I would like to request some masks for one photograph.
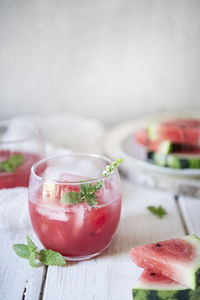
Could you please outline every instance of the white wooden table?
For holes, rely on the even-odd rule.
[[[63,267],[49,267],[31,268],[26,260],[18,258],[12,249],[12,244],[25,242],[26,233],[40,246],[39,242],[34,234],[30,224],[27,205],[27,190],[23,188],[15,189],[15,193],[11,190],[0,191],[0,300],[26,300],[31,299],[58,300],[113,300],[132,299],[131,290],[141,272],[131,261],[129,255],[129,249],[138,245],[148,243],[192,233],[200,234],[200,199],[196,199],[187,197],[175,197],[172,193],[155,190],[151,190],[144,187],[134,185],[134,183],[122,180],[122,190],[123,200],[121,221],[116,235],[110,247],[104,254],[97,258],[86,261],[74,263],[68,263]],[[160,219],[150,213],[146,208],[149,205],[161,205],[167,210],[168,214],[162,219]]]

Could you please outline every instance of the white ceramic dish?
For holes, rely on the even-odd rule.
[[[133,134],[137,129],[146,128],[147,124],[154,119],[163,119],[182,117],[189,117],[200,118],[200,112],[193,112],[188,112],[159,114],[129,121],[122,123],[110,129],[104,137],[102,145],[104,154],[113,159],[120,157],[118,156],[125,158],[124,166],[122,170],[131,178],[140,183],[162,188],[171,189],[176,192],[188,193],[188,189],[192,187],[200,190],[200,170],[192,169],[185,169],[181,170],[163,167],[156,166],[144,160],[144,153],[136,151],[134,147]]]

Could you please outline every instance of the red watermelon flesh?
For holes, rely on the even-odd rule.
[[[162,144],[166,141],[164,140],[157,140],[155,141],[149,140],[147,130],[143,129],[136,131],[134,135],[134,139],[136,143],[142,146],[146,146],[148,151],[159,152],[162,148]],[[189,144],[183,144],[175,143],[171,143],[173,150],[173,148],[178,150],[179,151],[191,151],[191,154],[193,150],[195,151],[199,150],[198,146]],[[174,152],[174,150],[171,151]]]
[[[141,129],[137,130],[134,134],[134,138],[137,143],[141,145],[147,146],[149,143],[148,133],[146,129]]]
[[[149,285],[150,288],[153,289],[155,283],[156,290],[157,289],[165,288],[169,286],[171,290],[172,289],[178,287],[176,286],[180,286],[183,287],[180,284],[173,280],[167,277],[160,273],[157,273],[151,270],[147,269],[145,269],[139,278],[138,285],[140,285],[140,288],[143,284],[147,289]]]
[[[196,283],[194,279],[195,275],[200,267],[200,241],[195,235],[189,235],[191,236],[186,236],[180,239],[173,239],[159,242],[137,247],[130,250],[130,254],[132,259],[138,266],[143,268],[152,270],[156,273],[159,273],[192,289],[196,288]]]
[[[160,141],[150,141],[148,137],[148,133],[146,129],[139,129],[141,130],[137,130],[134,134],[134,138],[137,143],[144,146],[147,146],[150,151],[158,151],[159,147],[162,142]]]
[[[197,146],[199,145],[200,129],[200,120],[194,119],[179,119],[177,120],[172,120],[164,122],[158,123],[151,123],[148,127],[148,136],[151,141],[155,141],[168,140],[174,143],[184,144],[188,144],[192,145]]]
[[[151,299],[152,300],[159,299],[163,299],[167,300],[172,299],[176,300],[177,299],[182,300],[193,299],[197,300],[198,298],[196,291],[193,292],[192,290],[170,279],[163,275],[150,270],[144,270],[142,274],[132,290],[134,299],[143,300]]]

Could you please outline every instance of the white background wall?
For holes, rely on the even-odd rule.
[[[136,116],[151,112],[168,110],[178,108],[200,108],[200,0],[186,0],[56,0],[0,0],[0,119],[5,119],[21,113],[52,113],[61,111],[81,113],[86,116],[98,118],[108,124],[112,124]]]

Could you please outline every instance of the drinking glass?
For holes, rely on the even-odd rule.
[[[10,188],[22,186],[27,187],[28,185],[30,172],[32,165],[42,158],[44,151],[43,142],[39,132],[28,123],[27,122],[13,121],[1,121],[0,124],[0,189],[5,188]]]
[[[119,222],[121,209],[121,194],[118,170],[116,168],[109,178],[102,177],[102,172],[105,167],[111,163],[110,160],[102,156],[90,154],[70,154],[66,155],[58,156],[43,159],[32,166],[29,187],[29,208],[31,221],[35,232],[39,239],[46,249],[50,249],[60,252],[66,259],[72,261],[89,259],[100,254],[108,247],[111,240],[116,231]],[[61,198],[69,192],[79,193],[83,185],[95,185],[100,179],[103,183],[101,189],[95,192],[97,205],[90,206],[84,201],[77,204],[66,204],[61,202]]]

